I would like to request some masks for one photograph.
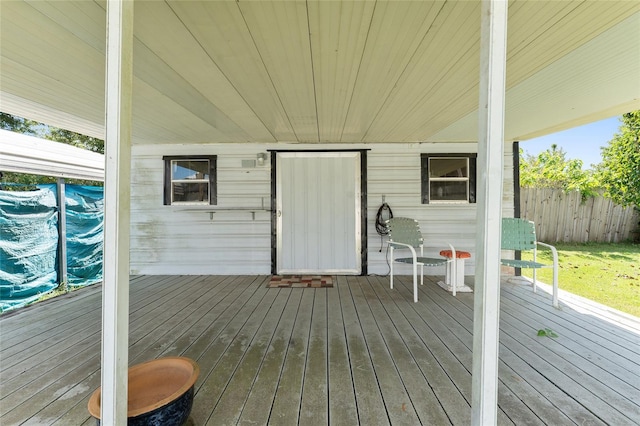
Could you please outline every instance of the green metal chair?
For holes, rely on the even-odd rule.
[[[436,258],[424,257],[424,241],[420,230],[419,223],[414,219],[399,217],[395,217],[386,221],[389,232],[390,266],[390,288],[393,288],[394,270],[393,266],[394,262],[398,262],[413,265],[413,278],[414,302],[418,302],[417,267],[420,266],[420,284],[423,285],[424,266],[437,266],[444,265],[452,261],[456,258],[456,252],[452,245],[448,244],[452,252],[452,258]],[[409,249],[411,253],[411,257],[394,258],[394,251],[399,249]],[[419,256],[416,250],[419,249]],[[453,277],[455,283],[455,276]],[[453,268],[455,274],[455,268]]]
[[[501,264],[516,268],[528,268],[533,269],[533,291],[537,292],[536,270],[540,268],[553,268],[553,296],[552,303],[554,307],[558,308],[558,255],[555,247],[545,243],[540,242],[536,240],[535,225],[533,222],[518,218],[502,218],[502,237],[501,250],[533,251],[533,260],[501,259]],[[549,265],[537,262],[537,246],[541,246],[551,250],[553,258],[553,264]]]

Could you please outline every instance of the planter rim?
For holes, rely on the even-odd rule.
[[[136,417],[151,412],[166,405],[179,397],[188,391],[195,383],[199,374],[199,365],[193,360],[186,357],[164,357],[144,362],[128,368],[128,380],[132,374],[140,370],[149,369],[152,371],[156,368],[160,368],[166,365],[180,365],[190,367],[192,372],[188,380],[175,391],[171,394],[155,403],[139,408],[133,410],[127,409],[127,418]],[[101,387],[98,387],[91,396],[88,403],[88,409],[91,415],[97,419],[101,419]]]

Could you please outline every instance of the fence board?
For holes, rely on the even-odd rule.
[[[560,190],[545,188],[521,188],[521,217],[535,222],[537,235],[539,240],[549,242],[620,242],[636,237],[640,218],[638,210],[633,207],[623,207],[602,196],[594,197],[583,201],[579,192],[564,193]]]

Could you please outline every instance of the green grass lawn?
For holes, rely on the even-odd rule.
[[[554,244],[558,251],[559,259],[559,288],[603,304],[624,312],[640,317],[640,244],[622,243],[616,244],[598,243],[576,244],[564,244],[558,243]],[[538,269],[537,275],[538,279],[548,284],[552,284],[552,268]],[[551,264],[551,251],[538,249],[538,259],[544,263]],[[522,269],[522,275],[532,277],[532,269]],[[528,254],[523,253],[523,259],[532,259]]]

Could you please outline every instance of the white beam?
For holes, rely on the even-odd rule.
[[[481,43],[478,160],[479,184],[477,214],[477,265],[475,278],[472,388],[472,425],[495,425],[497,421],[498,357],[499,338],[500,252],[502,201],[503,155],[506,61],[507,19],[508,0],[483,0],[481,8]]]
[[[80,179],[104,181],[104,170],[105,164],[104,155],[99,153],[62,143],[0,129],[0,162],[3,171],[34,174],[72,179]]]
[[[109,0],[107,6],[106,111],[105,168],[105,193],[103,283],[102,364],[101,418],[104,425],[125,425],[127,421],[127,395],[129,284],[130,166],[131,150],[131,123],[133,20],[133,0]]]

